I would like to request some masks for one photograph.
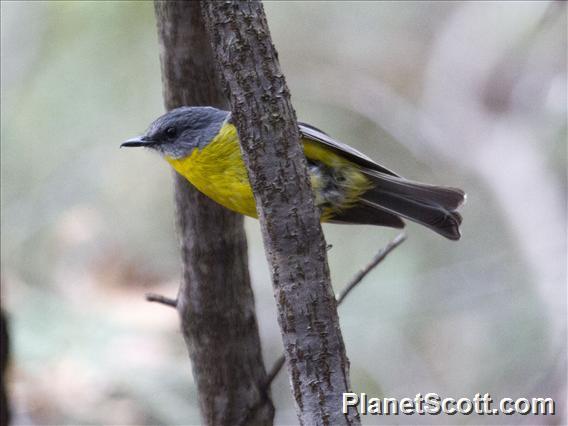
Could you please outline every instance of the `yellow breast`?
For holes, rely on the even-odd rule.
[[[186,178],[199,190],[218,203],[236,212],[252,217],[257,217],[256,206],[252,189],[249,183],[247,170],[242,158],[236,128],[231,124],[225,124],[221,129],[218,135],[207,145],[201,149],[197,148],[189,155],[180,159],[166,157],[166,159],[176,171]],[[320,163],[331,170],[340,170],[344,181],[344,195],[340,201],[331,205],[326,198],[326,182],[319,174],[310,173],[311,184],[314,191],[316,204],[322,207],[322,221],[329,219],[335,211],[347,209],[353,205],[362,193],[369,189],[369,181],[359,170],[357,166],[319,143],[303,138],[302,143],[305,155],[308,159]]]
[[[247,170],[241,155],[236,128],[229,124],[223,126],[218,135],[207,145],[201,149],[196,148],[189,156],[179,159],[168,157],[166,159],[176,171],[186,178],[199,190],[218,203],[232,210],[245,215],[256,217],[256,207],[252,189],[249,183]]]

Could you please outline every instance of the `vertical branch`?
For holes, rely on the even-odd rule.
[[[350,390],[348,362],[339,325],[335,300],[331,285],[326,255],[326,248],[308,177],[305,158],[299,143],[299,133],[295,113],[290,102],[290,95],[273,46],[262,4],[258,2],[240,2],[236,1],[214,2],[202,1],[203,11],[215,53],[241,141],[241,147],[254,193],[272,278],[289,375],[300,423],[308,425],[334,425],[359,424],[360,420],[355,408],[343,415],[341,401],[342,393]]]
[[[179,176],[175,174],[175,191],[176,213],[182,248],[183,276],[177,303],[183,335],[187,345],[197,386],[203,423],[209,425],[235,425],[248,415],[251,406],[261,404],[248,424],[271,425],[275,409],[263,386],[266,380],[266,371],[261,357],[260,342],[247,263],[247,247],[242,217],[223,208],[200,193]],[[160,46],[164,100],[166,108],[170,109],[183,105],[209,105],[223,107],[225,102],[217,82],[209,40],[203,25],[199,2],[155,1],[155,8]]]
[[[10,404],[7,386],[7,376],[10,358],[10,338],[8,330],[8,319],[3,310],[0,309],[0,425],[9,425],[11,419]]]

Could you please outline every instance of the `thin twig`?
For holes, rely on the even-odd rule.
[[[399,234],[384,247],[379,251],[367,266],[358,272],[336,297],[337,303],[339,306],[347,296],[363,279],[367,274],[386,258],[386,256],[406,240],[406,234],[403,232]]]
[[[269,371],[267,375],[266,386],[270,386],[270,385],[282,368],[285,362],[285,358],[284,355],[280,355],[280,356],[274,364],[270,371]]]
[[[349,294],[365,277],[371,271],[386,258],[386,256],[390,253],[406,240],[406,234],[403,232],[399,234],[377,253],[368,265],[358,272],[354,276],[338,295],[336,295],[337,305],[341,304]],[[270,386],[270,385],[282,368],[285,362],[285,358],[282,354],[274,364],[267,374],[266,387]]]
[[[147,301],[152,302],[160,303],[167,306],[175,308],[177,307],[177,300],[158,294],[154,293],[147,293],[146,292],[145,297]]]

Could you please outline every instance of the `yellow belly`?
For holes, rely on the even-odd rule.
[[[249,183],[247,170],[241,155],[236,128],[230,124],[225,124],[215,139],[202,149],[196,148],[190,155],[180,159],[166,157],[166,159],[176,171],[186,178],[200,191],[218,203],[236,212],[252,217],[257,217],[256,206],[252,189]],[[370,182],[357,168],[357,166],[321,145],[310,140],[302,139],[304,152],[307,158],[320,162],[331,168],[341,168],[345,179],[346,195],[340,203],[322,208],[322,221],[326,221],[335,211],[347,209],[353,205],[362,193],[370,188]],[[309,174],[317,205],[321,205],[325,197],[322,179],[314,174]]]

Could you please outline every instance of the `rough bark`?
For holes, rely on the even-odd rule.
[[[177,301],[183,335],[188,348],[198,392],[203,424],[212,425],[237,425],[247,418],[250,424],[271,425],[275,409],[265,390],[266,373],[262,358],[252,290],[248,273],[247,248],[242,217],[223,208],[200,193],[176,173],[175,178],[176,215],[181,242],[183,266],[183,278]],[[208,105],[224,107],[226,103],[218,84],[208,36],[203,26],[200,2],[169,2],[156,1],[155,6],[161,54],[163,89],[166,110],[183,105]],[[258,407],[253,417],[249,416],[252,405]]]
[[[308,177],[305,158],[299,143],[299,135],[295,112],[290,102],[290,95],[273,46],[262,4],[258,2],[203,2],[203,12],[240,138],[242,150],[255,196],[266,252],[270,267],[289,375],[300,423],[307,425],[340,425],[360,423],[357,411],[353,408],[346,415],[342,413],[341,394],[350,391],[348,371],[349,364],[339,326],[335,299],[331,285],[326,255],[326,248]]]

